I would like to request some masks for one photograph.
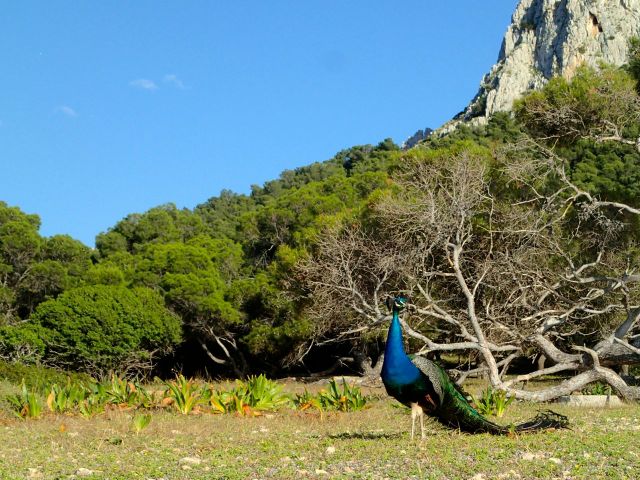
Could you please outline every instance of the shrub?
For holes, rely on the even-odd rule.
[[[181,325],[179,319],[165,308],[161,297],[152,290],[145,288],[128,289],[120,286],[91,286],[69,290],[55,299],[40,304],[31,319],[34,325],[43,328],[50,333],[45,339],[46,349],[45,360],[51,364],[103,375],[110,371],[124,371],[137,368],[140,364],[150,360],[152,351],[167,352],[181,340]]]
[[[70,372],[63,372],[52,368],[36,365],[29,365],[0,361],[0,378],[14,384],[19,385],[24,381],[27,388],[35,390],[43,394],[48,394],[52,384],[64,385],[69,381],[76,383],[89,383],[92,379],[89,375]]]

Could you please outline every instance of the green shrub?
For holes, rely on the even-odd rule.
[[[69,290],[54,300],[47,301],[39,305],[31,319],[34,324],[45,329],[50,334],[45,338],[46,352],[44,357],[48,363],[68,366],[73,369],[87,371],[102,375],[110,371],[125,371],[141,360],[150,360],[151,351],[167,352],[181,340],[181,324],[179,319],[165,308],[162,298],[152,290],[145,288],[128,289],[120,286],[91,286]]]
[[[0,361],[0,378],[19,386],[24,381],[28,389],[33,389],[43,394],[48,394],[50,390],[50,386],[54,384],[63,385],[70,381],[76,383],[87,383],[92,381],[91,377],[85,374],[81,374],[72,372],[65,372],[55,369],[47,367],[34,365],[23,365],[23,364]]]

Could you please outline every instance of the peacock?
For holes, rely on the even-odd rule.
[[[451,379],[443,368],[422,356],[410,356],[405,353],[399,316],[399,312],[406,306],[407,300],[403,296],[388,299],[387,305],[392,311],[392,320],[386,343],[384,360],[381,375],[382,380],[388,394],[407,406],[411,407],[412,424],[410,437],[414,439],[416,420],[420,418],[421,438],[425,439],[424,426],[424,413],[434,418],[443,425],[469,433],[480,433],[484,432],[504,435],[516,432],[534,431],[553,428],[565,428],[569,425],[567,417],[551,411],[540,412],[532,421],[510,426],[502,426],[489,421],[470,405],[466,395]]]

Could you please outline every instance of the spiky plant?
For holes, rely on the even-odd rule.
[[[358,387],[349,385],[343,378],[341,388],[333,378],[329,383],[327,390],[320,391],[319,396],[319,400],[324,409],[343,411],[343,412],[360,410],[366,407],[367,400]]]
[[[193,380],[187,380],[181,373],[173,380],[165,383],[167,388],[165,391],[165,398],[170,399],[175,408],[182,414],[186,415],[192,412],[201,399],[201,390],[194,384]]]

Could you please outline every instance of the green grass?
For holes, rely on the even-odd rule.
[[[0,478],[9,480],[26,478],[67,479],[83,468],[94,472],[86,478],[123,479],[294,479],[298,478],[365,479],[469,479],[475,476],[479,479],[589,478],[640,479],[640,452],[637,447],[640,436],[640,406],[601,410],[575,409],[553,404],[553,409],[570,417],[573,429],[509,437],[494,437],[486,434],[468,435],[444,429],[432,422],[428,423],[428,435],[425,441],[409,440],[410,415],[403,409],[393,408],[393,400],[384,399],[371,402],[370,408],[351,413],[325,412],[322,416],[316,411],[295,412],[289,409],[257,417],[230,415],[182,415],[171,409],[153,411],[150,424],[136,433],[131,427],[137,412],[112,410],[88,419],[77,416],[47,414],[38,420],[18,420],[5,413],[0,419]],[[514,402],[500,423],[519,421],[533,416],[539,407]],[[382,391],[369,391],[383,397]]]

